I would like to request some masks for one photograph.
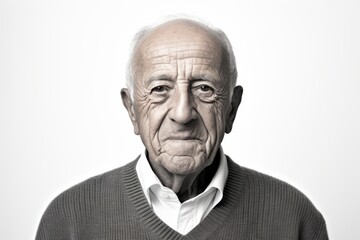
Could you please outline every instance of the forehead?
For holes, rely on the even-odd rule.
[[[139,45],[137,54],[138,58],[138,64],[142,65],[142,67],[149,67],[156,68],[157,65],[172,64],[176,64],[180,62],[194,66],[200,66],[204,69],[211,68],[220,70],[224,52],[221,42],[212,30],[206,29],[205,27],[194,24],[172,24],[156,29],[147,34]]]
[[[153,65],[167,63],[175,63],[179,61],[183,60],[194,65],[201,65],[210,66],[215,68],[220,66],[222,57],[221,54],[221,50],[212,42],[204,40],[205,41],[197,42],[192,40],[188,41],[180,40],[175,41],[167,41],[151,43],[144,47],[141,53],[141,56],[143,63]]]

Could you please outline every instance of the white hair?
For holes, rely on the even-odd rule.
[[[186,20],[190,20],[200,24],[208,28],[213,31],[221,42],[227,54],[229,63],[229,74],[231,91],[230,92],[230,98],[232,95],[234,87],[235,89],[237,78],[237,70],[235,57],[230,41],[226,35],[221,29],[215,28],[201,20],[197,18],[186,16],[171,16],[166,18],[166,20],[150,26],[146,26],[136,33],[132,41],[131,49],[129,58],[127,66],[126,79],[126,84],[132,98],[133,96],[134,88],[134,84],[136,73],[138,70],[136,66],[136,56],[138,47],[141,41],[151,30],[160,25],[169,21],[174,20],[179,20],[183,19]]]

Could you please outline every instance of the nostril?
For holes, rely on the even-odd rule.
[[[197,114],[196,110],[194,106],[194,103],[188,90],[187,86],[183,86],[185,87],[179,87],[172,97],[173,100],[171,104],[172,104],[170,112],[169,112],[171,120],[180,124],[186,125],[193,121],[193,120],[197,118]]]
[[[171,116],[171,120],[180,124],[181,124],[185,125],[190,123],[194,120],[197,119],[197,113],[194,108],[190,105],[189,105],[182,107],[178,105],[172,112],[170,116]]]

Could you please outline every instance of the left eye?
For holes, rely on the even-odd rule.
[[[193,87],[193,92],[194,96],[198,97],[201,100],[207,102],[211,102],[215,100],[215,96],[216,96],[214,88],[206,84],[200,84],[198,85]]]
[[[207,85],[200,85],[199,88],[201,91],[206,92],[213,91],[213,88]]]

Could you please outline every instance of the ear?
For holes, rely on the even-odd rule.
[[[231,106],[230,112],[227,121],[225,131],[226,133],[230,133],[231,132],[233,123],[235,119],[238,108],[241,102],[243,92],[243,88],[240,86],[236,86],[234,89],[232,97]]]
[[[134,133],[137,135],[139,135],[139,130],[138,126],[134,112],[133,104],[131,95],[128,89],[127,88],[123,88],[122,90],[121,88],[121,96],[123,104],[126,109],[128,113],[134,128]]]

